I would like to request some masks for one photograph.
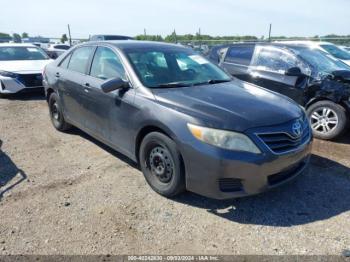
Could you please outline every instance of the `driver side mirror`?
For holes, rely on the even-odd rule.
[[[113,78],[105,81],[101,86],[101,88],[104,93],[108,93],[116,90],[130,87],[128,82],[125,81],[119,77],[115,78]]]
[[[298,67],[291,67],[293,68],[289,68],[285,73],[285,75],[289,76],[293,76],[298,77],[305,75],[300,71],[302,70]]]

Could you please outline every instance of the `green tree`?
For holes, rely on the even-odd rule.
[[[61,43],[64,43],[68,41],[68,38],[66,34],[63,34],[61,38]]]
[[[21,36],[19,35],[20,34],[14,33],[12,37],[13,37],[13,41],[16,43],[21,43],[22,41]]]
[[[0,31],[0,37],[10,37],[10,35],[6,33],[1,33]]]
[[[28,38],[29,37],[28,33],[24,32],[23,32],[21,36],[23,37],[21,38]]]

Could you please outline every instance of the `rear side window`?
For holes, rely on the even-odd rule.
[[[68,69],[70,70],[84,74],[86,73],[86,71],[89,61],[91,55],[92,55],[94,48],[94,47],[87,46],[85,47],[81,47],[75,50],[71,56],[71,58],[69,62]]]
[[[98,48],[94,56],[94,57],[90,73],[91,76],[105,80],[106,79],[118,77],[118,76],[124,79],[125,79],[125,71],[123,67],[122,63],[119,58],[118,55],[109,48],[103,47],[98,47]]]
[[[242,65],[246,65],[246,66],[250,65],[251,60],[253,56],[255,46],[253,45],[246,45],[242,46],[237,46],[229,48],[225,60],[225,62],[233,63]]]
[[[71,54],[68,55],[68,56],[64,58],[64,60],[60,63],[59,67],[66,69],[68,68],[68,66],[71,56]]]

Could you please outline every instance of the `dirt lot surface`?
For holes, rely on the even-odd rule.
[[[188,193],[172,201],[155,194],[146,183],[142,174],[130,160],[103,145],[77,129],[66,133],[57,132],[51,125],[45,100],[39,95],[24,95],[0,100],[0,138],[4,142],[0,156],[0,254],[204,254],[341,254],[350,248],[350,133],[338,142],[315,141],[310,172],[288,185],[271,192],[252,197],[227,201],[216,201]]]

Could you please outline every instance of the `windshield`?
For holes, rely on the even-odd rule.
[[[334,45],[321,45],[322,48],[335,57],[342,60],[350,60],[350,53],[349,53]]]
[[[293,47],[292,50],[307,63],[308,63],[311,68],[312,68],[312,72],[313,76],[316,76],[321,74],[324,73],[328,74],[338,70],[350,70],[350,67],[348,66],[344,63],[338,60],[333,58],[326,53],[316,49],[312,49],[305,47]]]
[[[183,48],[156,48],[142,49],[124,50],[142,83],[147,87],[155,88],[160,87],[174,87],[198,85],[208,83],[215,83],[231,81],[231,78],[222,70],[201,56],[190,50]]]
[[[25,60],[45,60],[49,59],[49,58],[43,50],[39,48],[35,47],[0,47],[0,61],[4,61]]]

